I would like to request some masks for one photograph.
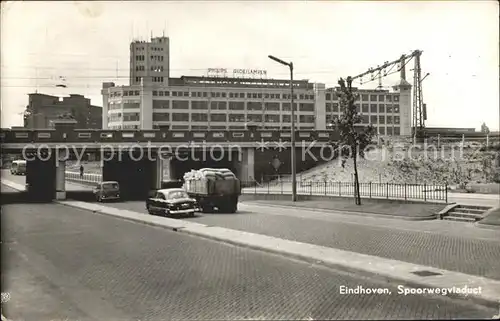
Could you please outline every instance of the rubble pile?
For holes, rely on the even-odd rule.
[[[192,170],[189,172],[185,173],[183,177],[185,181],[192,180],[235,180],[236,178],[235,174],[231,170],[224,168],[203,168],[199,170]]]

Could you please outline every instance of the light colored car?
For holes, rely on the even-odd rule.
[[[152,192],[151,197],[146,200],[146,207],[149,214],[163,215],[168,216],[180,216],[185,215],[193,217],[195,213],[200,211],[199,205],[195,199],[190,198],[186,191],[180,188],[170,188],[168,189],[163,189]]]
[[[10,169],[11,174],[14,175],[26,175],[27,164],[25,160],[16,160],[12,162]]]

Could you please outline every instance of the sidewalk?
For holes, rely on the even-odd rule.
[[[400,219],[417,220],[429,220],[436,219],[439,212],[445,208],[445,204],[439,205],[440,204],[412,203],[405,204],[397,202],[383,202],[362,198],[362,204],[357,206],[353,198],[348,198],[332,197],[331,200],[298,201],[294,202],[290,200],[251,200],[252,203],[264,204],[270,206],[282,206],[296,208],[303,208],[313,210],[325,210],[347,212],[377,216],[387,216]],[[243,194],[242,198],[243,200],[250,195]]]

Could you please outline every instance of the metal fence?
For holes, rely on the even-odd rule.
[[[414,200],[434,202],[448,202],[448,185],[408,184],[382,183],[360,183],[360,195],[364,198],[370,198],[404,200]],[[347,196],[354,196],[354,182],[343,182],[323,181],[325,182],[299,180],[297,183],[297,192],[299,195],[332,196],[344,197]],[[251,182],[241,182],[242,189],[242,193],[247,194],[292,194],[292,183],[287,181],[262,183],[257,184],[253,181]],[[89,184],[95,184],[101,182],[103,176],[99,174],[85,174],[81,178],[79,172],[72,172],[66,171],[66,178],[71,181],[78,183]]]
[[[414,200],[436,202],[448,202],[448,191],[449,187],[445,184],[441,185],[415,184],[374,183],[373,183],[359,183],[360,192],[360,196],[364,198],[379,198],[405,200]],[[355,186],[353,182],[338,182],[326,181],[322,182],[314,181],[297,181],[297,194],[302,195],[327,196],[336,196],[340,197],[347,196],[354,196]],[[243,188],[243,193],[248,194],[291,194],[292,190],[292,183],[283,181],[281,182],[272,182],[260,184],[255,184],[251,187]],[[248,184],[243,184],[243,186],[248,186]]]

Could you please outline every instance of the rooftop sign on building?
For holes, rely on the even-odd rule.
[[[233,69],[232,72],[232,77],[234,78],[238,78],[248,76],[253,77],[260,76],[261,78],[267,76],[267,71],[265,70],[251,69]],[[228,69],[224,68],[208,68],[207,73],[208,77],[219,77],[224,78],[228,76]]]

